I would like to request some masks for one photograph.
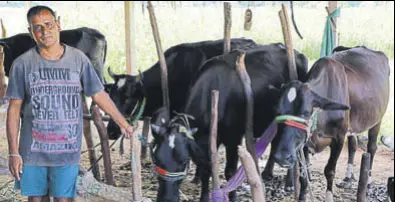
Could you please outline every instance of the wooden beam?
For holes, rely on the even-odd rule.
[[[211,111],[210,132],[210,141],[211,157],[211,161],[212,177],[213,191],[220,189],[220,187],[219,168],[217,150],[217,139],[218,111],[218,107],[219,91],[217,90],[212,90],[211,95]]]
[[[338,21],[337,23],[338,18],[334,18],[332,22],[333,24],[334,22],[335,26],[333,26],[333,31],[335,42],[335,46],[333,47],[335,47],[339,44],[338,41],[338,34],[337,36],[338,28]],[[338,7],[338,1],[328,1],[328,7],[329,13],[331,13],[337,9]]]
[[[125,32],[126,50],[126,73],[129,74],[135,73],[135,69],[136,65],[135,56],[135,26],[136,25],[134,15],[134,2],[130,1],[124,1],[125,21]]]

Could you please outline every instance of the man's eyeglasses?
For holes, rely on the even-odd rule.
[[[40,25],[35,25],[31,27],[33,32],[40,32],[44,31],[44,26]],[[47,23],[44,23],[46,29],[51,30],[55,27],[55,23],[49,22],[45,22]]]

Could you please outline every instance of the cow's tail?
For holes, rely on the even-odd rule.
[[[303,37],[300,32],[296,24],[294,17],[293,1],[290,1],[290,5],[291,11],[292,20],[295,30],[300,38],[303,39]]]

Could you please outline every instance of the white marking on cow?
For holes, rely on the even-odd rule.
[[[353,164],[348,164],[346,174],[346,178],[351,178],[352,177],[353,169]]]
[[[126,83],[126,79],[124,78],[123,78],[119,80],[117,84],[118,89],[122,88],[125,84]]]
[[[287,97],[290,103],[291,103],[295,100],[296,96],[296,90],[293,86],[289,91]]]
[[[369,186],[372,182],[372,172],[373,171],[369,170],[368,175],[368,184]]]
[[[175,145],[175,135],[170,135],[169,138],[169,147],[173,149],[174,149]]]
[[[165,119],[163,117],[161,120],[162,124],[165,124]]]

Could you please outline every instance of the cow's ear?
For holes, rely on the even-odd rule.
[[[209,168],[210,164],[210,163],[209,159],[205,159],[205,156],[203,151],[196,142],[195,140],[189,140],[188,143],[188,151],[190,154],[193,162],[197,165],[202,168]]]
[[[108,67],[108,70],[107,68],[109,76],[114,80],[116,80],[115,76],[116,78],[116,76],[114,72],[112,71],[110,67]]]
[[[322,109],[323,110],[349,110],[350,108],[349,106],[336,102],[327,98],[322,97],[314,92],[312,91],[314,97],[313,100],[313,107],[318,107]]]
[[[166,134],[166,128],[164,126],[153,124],[151,124],[151,128],[153,137],[156,139],[158,139],[162,137]]]

